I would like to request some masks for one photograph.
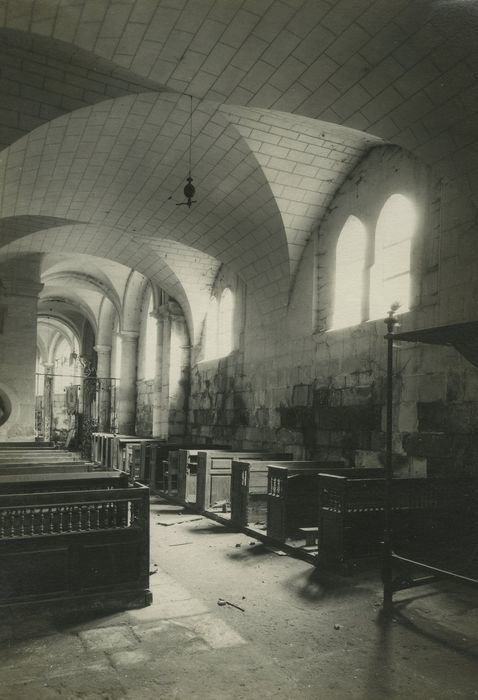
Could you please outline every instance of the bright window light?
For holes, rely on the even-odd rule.
[[[399,312],[409,311],[410,301],[410,264],[411,242],[417,226],[417,214],[413,202],[405,196],[398,194],[393,194],[385,203],[382,209],[377,222],[375,240],[375,262],[371,270],[370,297],[370,319],[377,319],[385,316],[392,303],[396,302],[400,304]]]
[[[149,380],[154,379],[156,371],[157,336],[157,325],[156,319],[151,316],[154,308],[154,302],[152,293],[150,293],[150,297],[148,307],[147,306],[143,343],[144,380]]]
[[[175,397],[178,393],[181,377],[183,344],[181,335],[173,323],[171,330],[170,361],[169,392],[170,397]]]
[[[218,351],[219,357],[223,357],[228,355],[232,352],[234,344],[233,341],[233,324],[234,302],[234,297],[230,288],[225,288],[222,294],[219,306]]]
[[[218,355],[218,303],[217,299],[213,297],[210,301],[206,319],[205,340],[205,359],[208,360],[215,359]]]
[[[349,216],[339,236],[336,251],[336,269],[333,320],[332,324],[333,328],[341,328],[357,324],[362,321],[362,312],[364,281],[364,275],[367,235],[365,227],[357,217]]]

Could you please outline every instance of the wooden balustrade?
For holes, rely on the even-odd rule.
[[[48,600],[78,601],[86,599],[96,606],[138,607],[150,603],[149,580],[149,488],[138,484],[128,487],[96,488],[35,492],[33,483],[31,492],[5,493],[0,489],[0,606]]]

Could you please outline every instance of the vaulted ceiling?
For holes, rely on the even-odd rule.
[[[121,3],[111,0],[7,0],[0,10],[0,165],[1,181],[0,260],[26,253],[63,256],[61,264],[45,265],[45,282],[59,294],[68,273],[76,280],[75,293],[87,305],[106,292],[98,258],[135,269],[152,280],[182,305],[194,340],[197,336],[214,279],[222,263],[230,266],[247,284],[262,313],[273,314],[284,307],[306,243],[319,226],[335,192],[363,155],[377,144],[390,143],[409,149],[476,199],[478,158],[478,48],[478,5],[464,0],[130,0]],[[191,162],[197,201],[191,208],[179,205],[189,166],[189,139],[192,131]]]

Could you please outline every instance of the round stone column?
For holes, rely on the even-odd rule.
[[[169,310],[163,307],[158,312],[153,312],[154,316],[157,320],[157,340],[156,367],[153,398],[153,435],[158,437],[167,439],[169,434],[169,372],[170,354],[171,322]]]
[[[111,428],[111,345],[95,345],[93,348],[97,354],[97,369],[96,373],[98,381],[98,428],[99,432],[109,432]]]
[[[53,388],[54,376],[53,371],[54,367],[54,363],[42,363],[45,371],[44,376],[43,401],[43,437],[44,441],[50,441],[52,429],[53,405]]]
[[[118,431],[120,434],[135,435],[136,399],[137,365],[138,345],[139,332],[134,331],[123,331],[119,333],[121,340],[121,367],[119,387],[117,412],[118,416]]]

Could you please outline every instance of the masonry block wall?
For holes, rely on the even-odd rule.
[[[247,448],[272,447],[291,451],[296,458],[347,458],[352,463],[364,465],[379,460],[385,448],[385,325],[382,318],[335,331],[331,328],[336,242],[344,222],[353,213],[371,229],[386,198],[394,192],[411,196],[419,211],[419,226],[412,245],[411,310],[401,316],[402,331],[473,320],[476,316],[477,286],[473,272],[477,267],[478,247],[473,245],[476,228],[476,214],[465,194],[437,178],[410,155],[396,148],[374,148],[356,168],[336,195],[320,228],[309,240],[287,306],[281,317],[267,320],[256,315],[254,299],[247,297],[243,347],[228,357],[212,363],[198,363],[193,367],[190,412],[192,435]],[[453,348],[400,343],[395,352],[394,421],[394,451],[399,458],[415,465],[427,461],[429,474],[475,469],[478,447],[478,370]]]
[[[22,259],[21,265],[12,263],[0,267],[0,277],[7,292],[5,300],[6,307],[0,339],[0,389],[3,406],[11,410],[9,417],[0,427],[0,441],[23,441],[34,440],[35,428],[35,377],[36,355],[37,311],[38,295],[42,286],[39,282],[40,260],[35,256]]]
[[[138,380],[137,385],[136,414],[136,434],[141,435],[152,435],[153,409],[154,380]]]

